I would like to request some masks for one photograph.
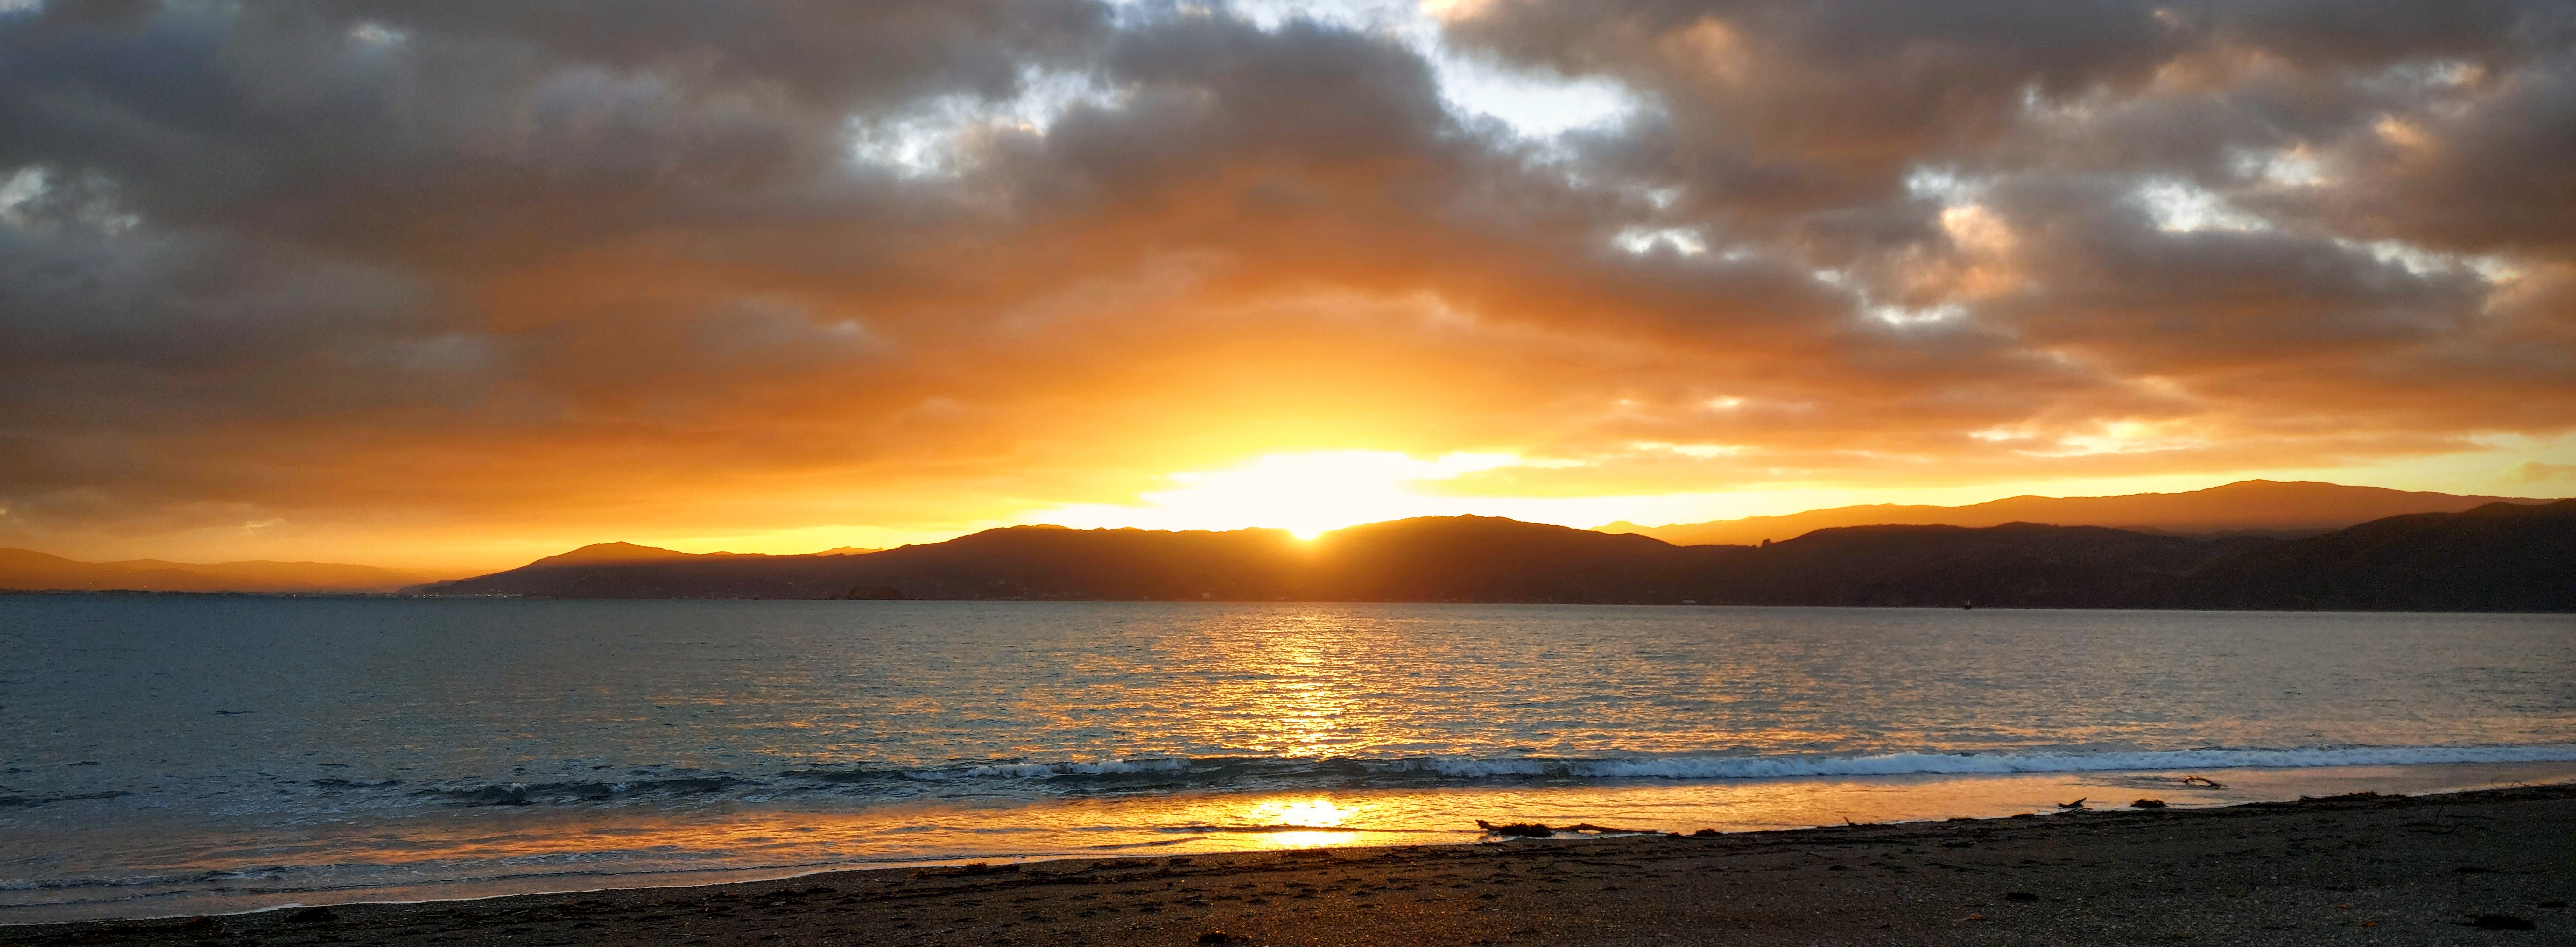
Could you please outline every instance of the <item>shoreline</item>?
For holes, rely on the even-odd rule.
[[[2105,811],[1686,836],[1646,835],[1035,861],[1001,865],[833,870],[757,882],[275,909],[214,917],[0,926],[0,944],[302,944],[338,941],[408,944],[751,944],[783,937],[792,943],[1049,944],[1136,943],[2164,943],[2221,936],[2228,943],[2563,943],[2576,932],[2576,871],[2576,782],[2418,796],[2360,795],[2187,809]]]
[[[2569,609],[2286,608],[2262,606],[2022,604],[1977,605],[1973,608],[1932,604],[1795,604],[1710,601],[1584,601],[1415,599],[1103,598],[925,598],[869,599],[766,597],[565,597],[511,593],[471,593],[445,594],[351,591],[194,591],[134,589],[42,589],[0,588],[0,596],[54,597],[97,596],[151,598],[326,599],[425,601],[632,602],[862,602],[965,603],[1287,605],[1414,605],[1622,607],[1716,609],[1846,609],[1883,611],[2122,612],[2255,614],[2482,615],[2576,615]]]

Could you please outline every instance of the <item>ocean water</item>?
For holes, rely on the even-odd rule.
[[[1477,840],[1476,818],[1691,831],[2057,811],[2056,802],[2214,804],[2366,789],[2409,792],[2576,778],[2576,616],[1438,605],[962,602],[626,602],[0,595],[0,923],[207,913],[279,906],[716,881],[885,864]]]

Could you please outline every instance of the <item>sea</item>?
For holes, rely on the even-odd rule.
[[[2365,791],[2409,793],[2576,779],[2576,616],[1431,604],[667,601],[0,595],[0,923],[196,915],[304,905],[739,881],[849,868],[1392,844],[1500,844],[1476,820],[1684,832],[2063,813],[2156,799],[2181,808]]]

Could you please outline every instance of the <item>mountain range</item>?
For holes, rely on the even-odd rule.
[[[840,548],[809,555],[694,554],[629,543],[598,543],[492,575],[435,584],[396,570],[328,563],[79,562],[24,550],[0,550],[0,589],[508,595],[574,598],[789,598],[1158,599],[1959,605],[2309,608],[2562,609],[2571,586],[2565,502],[2467,497],[2326,484],[2249,481],[2188,493],[2066,498],[2020,497],[1963,507],[1864,506],[1649,529],[1618,523],[1594,532],[1481,517],[1428,518],[1362,525],[1302,542],[1284,531],[1180,532],[1015,527],[891,550]]]
[[[1792,514],[1648,527],[1622,521],[1595,528],[1600,532],[1644,534],[1676,545],[1747,544],[1794,538],[1819,529],[1868,525],[1943,525],[1981,527],[2016,522],[2115,527],[2137,532],[2260,535],[2287,538],[2318,534],[2385,517],[2425,512],[2458,512],[2491,503],[2544,503],[2548,500],[2456,495],[2321,483],[2248,480],[2196,491],[2096,497],[2021,496],[1957,507],[1881,504],[1819,509]]]
[[[2101,527],[2013,523],[1992,526],[1876,525],[1820,529],[1781,543],[1677,546],[1645,535],[1606,533],[1487,517],[1428,517],[1351,527],[1302,542],[1284,530],[1161,531],[1023,526],[865,554],[786,556],[684,553],[605,543],[500,573],[413,589],[420,594],[600,598],[845,598],[1667,603],[1956,607],[1960,606],[2551,611],[2576,610],[2576,499],[2545,504],[2490,503],[2463,512],[2398,515],[2299,540],[2247,535],[2180,536]]]

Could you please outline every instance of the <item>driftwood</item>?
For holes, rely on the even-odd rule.
[[[2167,807],[2167,803],[2159,799],[2147,798],[2142,798],[2132,802],[2131,807],[2139,809],[2161,809]]]
[[[2178,782],[2185,785],[2199,785],[2217,789],[2224,789],[2225,785],[2205,777],[2194,775],[2182,777]]]
[[[2084,808],[2084,804],[2089,797],[2083,797],[2072,802],[2056,804],[2058,809],[2065,810],[2078,810]]]
[[[1546,838],[1561,832],[1573,833],[1622,834],[1657,834],[1660,830],[1609,827],[1580,822],[1572,826],[1554,827],[1539,823],[1526,823],[1496,824],[1476,819],[1477,826],[1489,833],[1509,837]]]

